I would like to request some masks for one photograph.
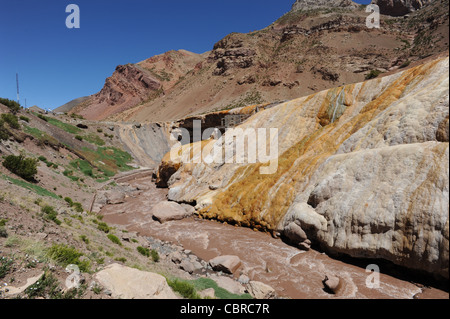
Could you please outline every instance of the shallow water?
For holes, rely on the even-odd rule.
[[[410,299],[423,291],[417,286],[409,282],[384,274],[382,268],[380,276],[380,287],[372,290],[365,285],[370,274],[363,268],[334,259],[314,250],[307,252],[302,251],[264,233],[207,220],[193,218],[161,224],[153,220],[149,212],[154,205],[161,201],[166,200],[167,190],[156,188],[149,178],[128,182],[134,186],[139,185],[141,189],[149,188],[136,197],[129,197],[124,204],[116,205],[106,205],[101,212],[105,221],[111,224],[123,225],[130,231],[135,231],[144,236],[148,236],[182,245],[185,249],[189,249],[200,258],[207,261],[219,255],[235,255],[240,257],[243,266],[237,276],[244,272],[250,279],[263,282],[273,287],[277,292],[279,296],[297,299],[327,299],[331,298],[386,299]],[[337,295],[331,295],[324,291],[322,282],[327,274],[332,274],[341,278],[342,287]],[[430,298],[443,298],[448,299],[448,293],[435,289],[427,289],[426,293],[418,296]]]

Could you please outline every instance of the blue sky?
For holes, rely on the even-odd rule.
[[[69,0],[0,0],[0,96],[16,100],[16,73],[19,73],[21,105],[27,98],[27,106],[37,105],[43,108],[53,109],[75,98],[96,93],[103,87],[105,79],[111,75],[118,64],[136,63],[155,55],[171,50],[185,49],[197,53],[209,51],[216,42],[231,32],[248,32],[264,28],[290,10],[294,0],[164,0]],[[72,3],[77,4],[81,12],[80,19],[81,25],[80,29],[67,29],[65,23],[66,17],[70,14],[65,12],[66,6]],[[360,0],[359,3],[369,3],[371,0]]]

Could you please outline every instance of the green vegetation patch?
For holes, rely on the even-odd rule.
[[[96,151],[94,151],[88,148],[83,148],[81,152],[86,159],[91,163],[97,166],[98,170],[102,172],[106,177],[110,177],[114,176],[117,172],[122,171],[128,171],[134,169],[126,164],[130,163],[132,160],[132,156],[128,153],[117,148],[113,147],[98,147]]]
[[[84,254],[78,251],[73,247],[70,247],[63,244],[55,244],[47,250],[48,257],[52,259],[62,267],[66,267],[73,264],[78,266],[81,272],[90,272],[90,260],[79,260]]]
[[[20,104],[15,101],[8,99],[4,98],[0,98],[0,103],[8,107],[13,114],[17,113],[21,108]]]
[[[45,120],[52,125],[62,129],[67,132],[73,134],[77,134],[81,132],[82,130],[79,128],[75,126],[61,121],[51,117],[45,117],[44,115]]]
[[[220,299],[253,299],[251,295],[249,294],[238,295],[230,292],[223,288],[219,287],[217,283],[213,280],[208,278],[199,278],[191,282],[197,291],[202,291],[206,289],[213,288],[215,292],[216,297]]]
[[[107,237],[114,243],[120,246],[122,246],[122,244],[119,238],[116,236],[112,234],[109,234]]]
[[[8,123],[11,128],[16,129],[20,129],[20,123],[19,125],[18,119],[16,115],[9,113],[5,113],[7,114],[1,114],[1,119],[6,123]]]
[[[90,134],[83,136],[83,139],[88,142],[92,144],[94,144],[98,146],[103,146],[106,144],[105,141],[96,134],[94,133],[90,133]]]
[[[37,160],[30,158],[26,158],[22,155],[17,156],[11,155],[5,158],[2,164],[6,168],[15,175],[19,176],[28,181],[34,181],[34,177],[37,173]]]
[[[9,181],[15,185],[32,191],[41,196],[45,196],[50,197],[57,199],[61,198],[60,197],[54,193],[34,184],[26,182],[26,181],[15,179],[11,177],[1,174],[0,177],[4,179]]]
[[[44,215],[44,219],[53,221],[54,222],[58,225],[61,225],[62,222],[57,218],[58,214],[52,206],[46,205],[48,206],[44,206],[41,210]]]
[[[379,75],[383,73],[382,71],[378,70],[371,70],[365,77],[366,80],[374,79],[378,77]]]

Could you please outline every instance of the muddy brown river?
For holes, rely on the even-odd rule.
[[[243,265],[241,272],[247,275],[250,279],[263,282],[274,288],[279,296],[296,299],[321,299],[338,298],[347,299],[351,298],[362,299],[411,299],[415,296],[419,298],[438,298],[449,299],[449,293],[433,288],[421,290],[418,285],[383,273],[381,268],[379,288],[373,289],[368,288],[366,284],[369,274],[365,268],[334,259],[324,254],[314,250],[306,252],[286,244],[281,240],[273,238],[267,234],[216,222],[192,217],[184,220],[169,222],[162,224],[153,220],[149,212],[154,205],[167,198],[167,189],[157,189],[149,177],[127,182],[131,185],[144,189],[138,196],[127,198],[124,204],[104,206],[101,213],[107,223],[125,226],[128,230],[137,232],[142,236],[148,236],[182,245],[185,249],[189,249],[200,258],[207,261],[219,255],[235,255],[240,257]],[[337,295],[331,295],[324,291],[323,281],[326,274],[333,274],[341,278],[343,286]]]

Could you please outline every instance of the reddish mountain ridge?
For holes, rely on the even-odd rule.
[[[211,51],[200,55],[184,51],[171,51],[136,64],[118,67],[112,76],[106,80],[105,87],[91,98],[75,107],[71,112],[81,114],[87,119],[140,122],[161,122],[181,119],[190,116],[247,105],[276,102],[300,97],[341,85],[359,82],[371,77],[382,76],[413,66],[426,57],[448,51],[448,0],[436,0],[406,16],[398,17],[382,15],[380,29],[369,29],[366,25],[367,14],[364,7],[349,1],[330,1],[311,4],[306,0],[295,1],[291,11],[265,29],[245,34],[233,33],[216,43]],[[415,8],[413,3],[401,1],[392,2],[403,5],[409,12]],[[389,13],[389,1],[380,1],[379,5],[385,7],[382,12]]]

